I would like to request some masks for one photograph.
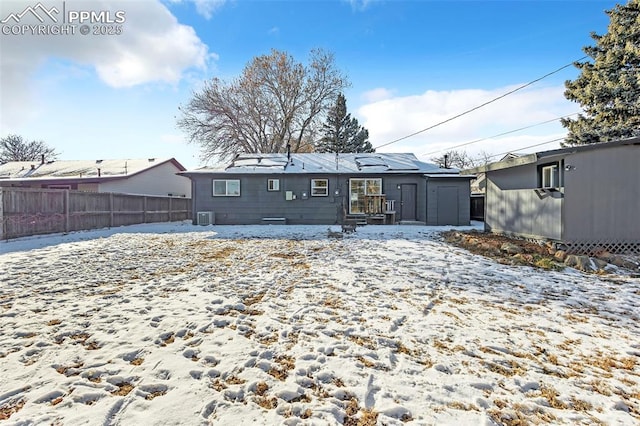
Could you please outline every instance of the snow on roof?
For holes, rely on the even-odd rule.
[[[172,160],[168,158],[148,158],[146,159],[116,159],[94,160],[66,160],[43,162],[38,161],[24,162],[10,162],[0,165],[0,179],[45,178],[74,178],[97,177],[113,177],[131,175]]]
[[[425,173],[449,173],[458,171],[450,169],[443,169],[434,164],[426,163],[419,161],[414,154],[406,153],[342,153],[337,155],[333,153],[294,153],[289,156],[282,154],[241,154],[229,164],[225,166],[197,170],[189,173],[206,173],[219,172],[239,174],[256,173],[292,174],[309,173],[347,173],[351,174],[366,173],[404,173],[408,172]]]
[[[27,174],[37,162],[32,162],[17,161],[13,162],[10,162],[0,165],[0,178],[21,177]]]

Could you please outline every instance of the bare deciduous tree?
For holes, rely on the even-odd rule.
[[[432,162],[440,167],[447,168],[454,168],[463,169],[475,166],[474,165],[474,162],[465,151],[449,150],[440,156],[431,158]]]
[[[178,126],[187,133],[190,142],[200,145],[203,160],[214,158],[227,159],[239,153],[256,153],[285,152],[288,144],[293,152],[305,151],[309,149],[327,110],[331,107],[342,90],[348,86],[348,80],[336,68],[333,55],[322,50],[312,50],[308,66],[295,61],[293,57],[282,51],[272,50],[270,54],[254,58],[245,68],[240,77],[230,82],[215,78],[205,83],[202,90],[194,94],[186,106],[180,108],[182,115],[178,121]]]
[[[429,160],[440,167],[448,168],[467,169],[487,164],[494,160],[496,156],[492,156],[485,151],[481,151],[476,157],[472,157],[465,151],[449,150],[442,155],[437,157],[433,157]]]
[[[56,159],[58,155],[55,151],[55,149],[48,146],[42,141],[25,141],[22,136],[12,134],[0,139],[0,164],[12,161],[40,161],[42,154],[48,160]]]

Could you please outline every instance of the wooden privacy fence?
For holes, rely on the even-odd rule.
[[[144,223],[177,221],[191,219],[191,198],[134,195],[113,193],[97,193],[67,190],[48,189],[12,188],[0,188],[0,210],[1,240],[33,235],[94,229]]]

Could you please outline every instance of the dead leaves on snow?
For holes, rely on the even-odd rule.
[[[0,420],[6,420],[10,418],[13,414],[21,410],[24,406],[27,400],[23,398],[16,398],[18,399],[13,399],[6,402],[0,405]]]

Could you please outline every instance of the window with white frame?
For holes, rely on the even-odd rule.
[[[541,188],[556,188],[560,187],[560,180],[559,169],[558,164],[549,164],[541,167]]]
[[[382,178],[370,178],[366,179],[354,178],[349,180],[349,206],[351,214],[365,213],[366,198],[367,196],[376,195],[382,195]]]
[[[240,180],[213,180],[213,196],[240,196]]]
[[[328,179],[312,179],[311,182],[311,196],[328,196]]]
[[[278,191],[280,190],[279,185],[279,179],[268,179],[267,184],[267,190],[270,191]]]

